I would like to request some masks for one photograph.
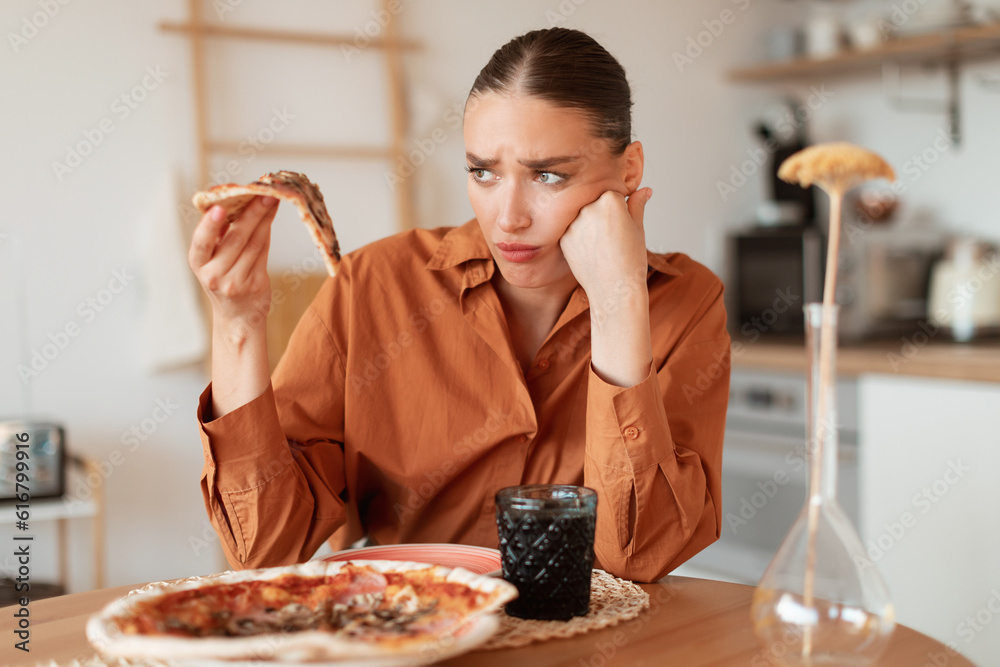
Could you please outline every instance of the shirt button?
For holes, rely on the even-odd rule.
[[[522,434],[516,437],[517,442],[522,444],[528,442],[528,437],[524,434]]]
[[[545,370],[549,369],[550,365],[550,361],[547,359],[543,359],[538,362],[538,366],[541,370]]]
[[[633,440],[638,438],[640,432],[638,428],[634,426],[628,426],[623,432],[625,436]]]

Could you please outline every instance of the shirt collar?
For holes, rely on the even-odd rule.
[[[655,270],[661,273],[672,276],[680,276],[683,272],[668,262],[667,256],[651,252],[647,248],[646,252],[647,258],[647,263],[651,270]]]
[[[492,275],[492,255],[476,218],[462,225],[454,228],[445,234],[426,266],[429,270],[442,270],[455,267],[467,262],[479,269],[481,278]],[[647,263],[650,269],[668,275],[675,276],[682,275],[681,271],[669,263],[665,255],[654,253],[647,250]],[[486,269],[487,262],[490,266]]]
[[[455,267],[471,260],[492,260],[492,255],[476,219],[473,219],[463,225],[452,229],[446,233],[440,242],[437,249],[426,264],[426,268],[433,270],[441,270]]]

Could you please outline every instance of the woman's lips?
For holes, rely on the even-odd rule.
[[[505,260],[512,262],[519,263],[530,261],[541,252],[541,248],[525,244],[515,243],[497,243],[496,246]]]

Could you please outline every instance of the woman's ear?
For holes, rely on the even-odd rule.
[[[637,140],[628,145],[620,158],[621,162],[622,174],[624,183],[630,193],[636,191],[639,187],[642,181],[644,162],[644,157],[642,144]]]

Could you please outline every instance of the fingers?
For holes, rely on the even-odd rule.
[[[258,197],[248,209],[252,209],[249,216],[245,213],[234,223],[226,237],[221,243],[217,255],[220,270],[224,272],[231,271],[244,254],[249,253],[255,258],[257,254],[269,244],[270,225],[277,213],[276,199],[271,197]],[[265,244],[260,242],[260,234],[266,235]],[[251,246],[251,241],[254,237],[258,240]]]
[[[213,308],[223,303],[228,308],[241,308],[257,295],[267,290],[268,280],[266,270],[271,224],[277,212],[276,199],[271,197],[257,197],[230,223],[226,223],[227,213],[221,206],[215,206],[206,213],[195,232],[189,254],[189,262],[194,273],[213,302]]]
[[[209,209],[202,218],[195,230],[189,252],[189,263],[192,269],[196,269],[205,264],[210,260],[223,233],[226,225],[226,213],[223,207],[216,205]]]
[[[213,259],[217,264],[220,271],[225,272],[231,269],[242,253],[247,243],[256,230],[261,226],[266,226],[274,217],[277,207],[273,206],[277,200],[271,197],[256,197],[252,203],[247,207],[237,220],[232,223],[219,244]]]
[[[648,187],[635,191],[627,200],[627,206],[630,217],[641,227],[643,226],[644,212],[646,205],[652,196],[652,189]]]
[[[199,258],[203,260],[201,264],[193,267],[206,267],[210,262],[213,273],[223,274],[230,270],[238,259],[252,235],[261,225],[266,226],[273,219],[277,209],[274,205],[277,200],[270,197],[257,197],[240,215],[237,219],[227,226],[223,225],[224,230],[211,237],[211,225],[204,238],[199,240]],[[211,243],[210,238],[214,238],[215,245],[210,255],[206,258],[205,246]]]
[[[270,230],[274,216],[273,211],[267,215],[253,231],[229,271],[230,278],[238,284],[242,284],[252,277],[263,261],[265,273],[271,235]]]

